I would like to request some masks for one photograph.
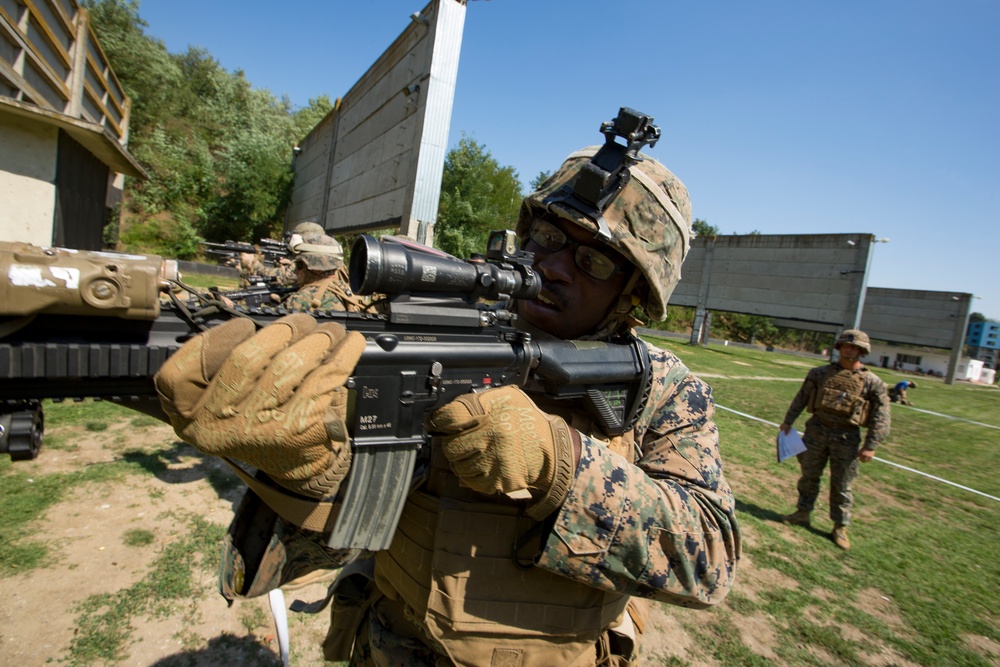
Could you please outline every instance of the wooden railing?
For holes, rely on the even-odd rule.
[[[76,118],[81,118],[100,125],[122,145],[128,141],[129,101],[111,67],[90,25],[87,11],[75,0],[0,0],[0,95]]]

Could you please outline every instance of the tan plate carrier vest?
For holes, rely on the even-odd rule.
[[[858,426],[866,426],[869,413],[869,403],[863,395],[867,370],[852,371],[831,365],[830,369],[820,381],[808,404],[808,411],[815,414],[828,423]]]
[[[603,630],[621,620],[630,597],[599,590],[537,567],[518,567],[511,558],[515,540],[536,524],[515,505],[480,501],[481,497],[460,486],[442,456],[433,458],[430,479],[424,488],[410,495],[389,549],[376,554],[375,583],[387,598],[404,602],[456,664],[472,666],[563,667],[594,666],[597,645]],[[631,433],[614,440],[612,446],[633,461]],[[588,433],[589,420],[571,419],[570,424]]]

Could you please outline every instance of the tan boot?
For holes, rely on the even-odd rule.
[[[810,511],[801,509],[798,509],[793,513],[782,517],[782,522],[787,524],[803,526],[807,527],[810,526]]]
[[[851,547],[846,525],[840,524],[839,523],[834,526],[831,537],[836,546],[846,551],[850,550]]]

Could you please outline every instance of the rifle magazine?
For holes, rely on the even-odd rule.
[[[402,510],[409,493],[418,451],[423,443],[423,439],[393,440],[387,443],[365,443],[355,447],[342,507],[327,545],[335,549],[357,548],[375,551],[388,548],[397,527]]]

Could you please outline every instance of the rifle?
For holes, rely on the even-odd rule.
[[[283,242],[268,238],[261,238],[258,244],[253,244],[229,240],[222,243],[217,243],[204,241],[199,244],[206,248],[206,254],[218,255],[238,262],[241,253],[260,254],[266,266],[275,266],[281,259],[289,257],[287,245]]]
[[[225,292],[220,292],[216,287],[208,288],[213,296],[220,300],[224,297],[235,303],[240,301],[247,308],[252,310],[262,308],[266,305],[276,306],[286,295],[296,292],[299,288],[293,287],[283,287],[278,285],[276,279],[270,277],[254,282],[252,275],[250,286],[243,289]],[[276,301],[273,297],[277,297]]]
[[[353,246],[349,272],[352,290],[360,294],[380,292],[389,296],[386,314],[310,311],[320,320],[332,318],[366,337],[367,346],[347,385],[351,395],[350,429],[353,459],[328,545],[335,548],[385,549],[390,542],[417,469],[418,480],[429,460],[429,438],[424,426],[425,415],[462,394],[514,383],[530,394],[583,403],[607,434],[616,435],[631,429],[644,407],[650,388],[650,362],[645,344],[631,336],[610,343],[538,339],[514,326],[516,316],[506,307],[509,299],[532,299],[541,287],[529,253],[518,250],[513,231],[493,232],[486,253],[465,261],[402,238],[361,236]],[[281,308],[236,308],[184,285],[172,260],[0,243],[0,271],[10,277],[0,289],[0,402],[85,397],[109,399],[162,418],[152,379],[158,367],[191,336],[233,317],[248,317],[261,327],[289,312]]]

